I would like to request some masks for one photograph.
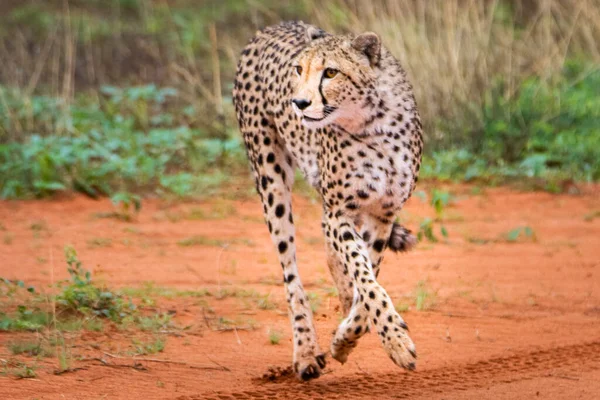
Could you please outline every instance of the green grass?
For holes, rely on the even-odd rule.
[[[68,17],[59,2],[14,4],[0,18],[0,59],[5,60],[0,76],[0,198],[47,197],[63,191],[78,191],[93,197],[153,195],[182,198],[219,195],[235,199],[253,192],[245,154],[231,102],[231,92],[238,53],[257,28],[286,19],[309,20],[333,32],[374,30],[381,35],[383,43],[401,59],[413,84],[425,127],[426,145],[421,178],[475,182],[481,186],[524,181],[528,188],[555,192],[563,190],[565,180],[589,182],[600,180],[600,97],[596,94],[600,81],[598,9],[592,3],[573,0],[536,0],[515,8],[514,2],[502,0],[485,7],[457,0],[435,1],[425,9],[410,1],[391,4],[367,1],[332,0],[324,6],[312,0],[208,1],[200,8],[187,1],[160,2],[90,0],[71,3]],[[55,62],[42,62],[40,52],[47,40],[51,43],[47,59],[65,64],[66,43],[75,43],[74,73],[53,67]],[[194,210],[187,216],[191,219],[218,219],[227,217],[232,210],[201,212]],[[300,178],[295,189],[318,202],[316,193]],[[115,212],[104,216],[127,220],[136,216],[131,210]],[[210,38],[214,28],[216,43]]]
[[[144,331],[148,331],[155,332],[167,329],[173,326],[172,316],[168,314],[155,314],[148,316],[140,316],[135,318],[135,322],[138,328]]]
[[[96,237],[88,240],[87,243],[89,248],[94,248],[111,247],[112,245],[112,240],[113,239],[109,238]]]
[[[400,302],[402,303],[397,303],[395,306],[395,310],[399,313],[403,313],[409,311],[410,309],[410,305],[406,303]]]
[[[588,222],[590,222],[597,218],[600,218],[600,210],[596,210],[594,211],[593,211],[584,215],[584,220]]]
[[[425,311],[433,309],[436,303],[436,293],[431,289],[426,281],[419,281],[416,288],[415,293],[415,307],[417,311]]]
[[[270,295],[268,294],[260,297],[257,302],[257,307],[262,310],[273,310],[277,308],[277,304],[271,300],[269,299]]]
[[[313,313],[316,313],[319,309],[322,303],[322,299],[317,292],[307,292],[307,297],[310,304],[311,309]]]
[[[276,330],[270,329],[268,335],[269,343],[273,345],[278,345],[280,342],[282,337],[282,333]]]
[[[503,235],[504,240],[511,243],[526,240],[536,241],[537,239],[535,232],[531,227],[527,226],[521,226],[523,227],[518,227],[511,230]]]
[[[7,346],[12,355],[21,355],[45,357],[51,356],[52,352],[47,348],[43,345],[42,341],[38,340],[34,341],[28,340],[21,341],[10,342]]]
[[[144,340],[132,339],[132,345],[133,349],[128,353],[133,356],[142,355],[149,355],[159,353],[163,351],[165,347],[166,342],[164,338],[158,336],[148,340]]]

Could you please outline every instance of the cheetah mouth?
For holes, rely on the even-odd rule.
[[[301,116],[307,121],[312,122],[318,122],[323,120],[329,115],[326,115],[321,118],[315,118],[309,117],[305,115]]]
[[[323,110],[323,116],[319,118],[312,117],[308,116],[304,113],[301,115],[305,122],[312,123],[320,122],[326,119],[331,116],[331,114],[335,112],[337,108],[332,106],[326,105]]]

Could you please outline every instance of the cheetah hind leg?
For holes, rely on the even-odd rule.
[[[363,335],[369,326],[376,331],[386,352],[396,365],[411,370],[415,369],[416,355],[416,349],[408,334],[408,327],[401,317],[396,311],[392,301],[386,291],[376,280],[367,245],[359,234],[352,227],[352,222],[342,215],[338,216],[331,212],[327,220],[326,231],[331,237],[334,232],[338,232],[338,244],[336,250],[344,267],[348,268],[349,275],[354,279],[354,299],[352,308],[349,314],[338,327],[334,336],[331,346],[332,357],[342,363],[346,361],[349,354],[356,345],[357,340]]]
[[[348,274],[348,270],[343,267],[335,255],[329,239],[328,244],[328,262],[331,273],[337,285],[345,317],[337,331],[344,332],[342,336],[338,335],[334,338],[331,348],[332,357],[342,363],[346,362],[349,355],[356,346],[359,339],[370,330],[370,322],[365,312],[361,313],[360,304],[355,307],[356,302],[353,298],[353,280]],[[370,258],[375,276],[378,276],[380,264],[383,257],[383,251],[388,248],[395,252],[406,252],[412,249],[417,243],[416,237],[406,228],[396,223],[390,224],[383,224],[374,218],[366,217],[361,230],[361,236],[368,248]],[[366,323],[363,329],[363,319]]]

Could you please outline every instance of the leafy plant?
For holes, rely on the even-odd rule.
[[[504,235],[505,240],[509,242],[517,242],[521,238],[525,238],[530,239],[536,241],[536,236],[534,231],[531,227],[527,226],[518,227],[508,232]]]
[[[67,246],[65,249],[65,255],[68,266],[67,269],[71,277],[71,282],[63,284],[61,293],[56,296],[57,307],[61,310],[67,312],[84,315],[91,315],[108,318],[114,321],[119,321],[136,308],[131,302],[126,302],[120,295],[107,289],[96,286],[92,279],[91,273],[83,268],[75,250],[73,247]]]
[[[40,330],[48,325],[51,320],[51,316],[47,312],[43,311],[38,308],[31,309],[24,305],[19,305],[17,308],[17,313],[12,315],[0,311],[0,331],[35,331]]]
[[[133,340],[133,344],[134,350],[130,353],[133,355],[146,355],[158,353],[163,351],[165,347],[165,339],[158,336],[148,341],[143,341],[135,339]]]
[[[41,340],[37,340],[35,341],[17,341],[9,343],[8,347],[10,351],[13,355],[19,355],[24,354],[30,356],[35,356],[46,357],[51,355],[51,353],[43,344]]]
[[[439,240],[435,233],[434,234],[435,229],[434,220],[428,217],[425,217],[419,226],[419,229],[417,233],[417,238],[420,242],[424,238],[428,239],[430,242],[437,243]],[[444,225],[440,225],[439,230],[440,234],[444,237],[448,237],[448,233]]]

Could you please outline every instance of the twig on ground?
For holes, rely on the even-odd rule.
[[[166,360],[151,358],[125,357],[112,354],[107,352],[102,352],[107,356],[112,358],[121,359],[129,359],[135,361],[142,361],[160,363],[171,364],[184,365],[194,369],[216,370],[220,370],[230,372],[230,369],[218,363],[209,357],[206,357],[217,366],[198,365],[190,364],[186,362],[180,361],[170,360]],[[107,366],[116,366],[120,364],[112,364],[108,363],[104,360],[99,358],[92,358],[88,360],[96,360],[101,362]],[[136,365],[142,365],[137,363],[136,363]]]
[[[206,354],[204,354],[209,360],[218,366],[222,369],[226,371],[230,372],[230,369],[220,364],[214,360],[209,356]]]
[[[114,368],[132,368],[139,371],[145,371],[148,369],[145,367],[140,363],[136,362],[135,361],[133,365],[125,364],[116,364],[110,363],[103,359],[98,357],[92,357],[88,358],[81,358],[80,361],[95,361],[99,362],[104,366]]]
[[[254,331],[255,329],[254,327],[250,326],[238,326],[234,327],[223,327],[215,328],[214,331],[223,332],[235,331],[239,330],[248,331]]]
[[[54,375],[62,375],[68,373],[75,372],[81,370],[86,370],[89,368],[85,367],[79,367],[75,368],[69,368],[60,370],[58,369],[53,371]]]

